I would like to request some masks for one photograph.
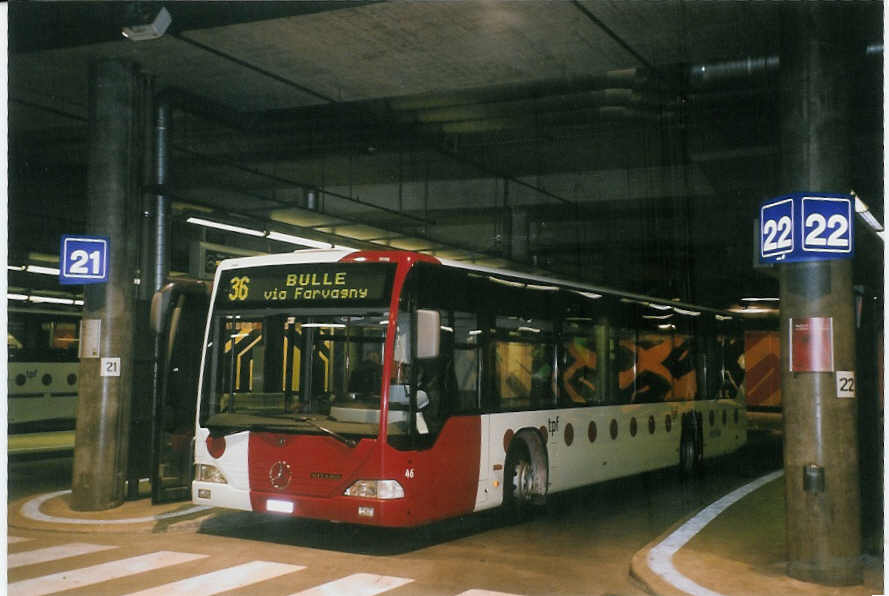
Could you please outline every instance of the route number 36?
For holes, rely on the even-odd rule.
[[[230,287],[230,291],[227,297],[228,297],[229,301],[243,301],[247,299],[249,292],[249,286],[250,278],[247,276],[236,277],[231,278]]]

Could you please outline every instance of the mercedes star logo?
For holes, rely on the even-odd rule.
[[[277,461],[269,468],[269,478],[273,487],[280,489],[286,488],[290,482],[291,478],[291,471],[290,466],[287,462],[281,461]]]

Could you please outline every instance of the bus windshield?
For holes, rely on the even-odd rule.
[[[359,437],[376,436],[379,431],[383,355],[388,318],[386,311],[325,315],[264,314],[220,315],[213,320],[208,348],[201,408],[201,424],[216,432],[227,433],[250,429],[280,432],[304,432],[330,435],[351,444]]]

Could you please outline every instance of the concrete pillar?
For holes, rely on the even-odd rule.
[[[133,368],[132,349],[133,323],[132,308],[134,289],[131,274],[131,242],[139,237],[137,223],[128,227],[127,212],[134,204],[138,206],[138,180],[141,162],[138,149],[139,127],[138,109],[140,92],[139,78],[135,65],[124,61],[112,60],[93,63],[90,69],[87,232],[110,237],[109,276],[108,283],[85,286],[84,321],[99,320],[98,344],[100,357],[120,358],[120,376],[101,376],[99,357],[81,359],[80,370],[71,505],[74,510],[95,511],[114,507],[124,501]]]
[[[812,317],[833,318],[834,369],[855,371],[855,351],[851,260],[780,264],[781,331],[783,360],[782,383],[785,429],[786,514],[787,574],[797,579],[831,585],[850,585],[862,582],[860,559],[861,546],[858,447],[856,420],[858,403],[856,399],[837,399],[834,372],[789,372],[788,367],[790,340],[789,321]],[[850,130],[849,97],[852,53],[850,49],[845,7],[834,3],[805,3],[782,4],[781,99],[782,191],[849,192],[850,187]],[[804,484],[804,468],[815,465],[823,474],[823,480]]]

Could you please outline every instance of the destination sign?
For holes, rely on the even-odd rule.
[[[327,263],[307,265],[303,264],[258,267],[224,271],[221,275],[215,301],[216,308],[261,308],[302,307],[307,308],[366,305],[388,306],[395,266],[387,263]]]

